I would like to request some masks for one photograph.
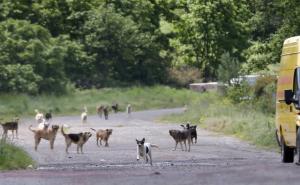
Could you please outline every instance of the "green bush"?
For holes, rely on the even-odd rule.
[[[0,140],[0,170],[7,170],[24,169],[28,167],[29,165],[33,165],[34,163],[30,156],[23,150],[13,144],[5,142],[4,140]]]
[[[179,87],[188,87],[190,83],[195,83],[193,82],[201,81],[201,75],[200,70],[194,67],[184,66],[178,66],[180,67],[176,67],[170,68],[168,71],[169,75],[169,84],[172,85]]]

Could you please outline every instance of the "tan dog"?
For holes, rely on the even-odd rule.
[[[68,149],[71,145],[73,143],[77,144],[77,153],[79,153],[79,147],[81,151],[82,154],[83,152],[83,146],[88,140],[92,135],[90,132],[76,133],[66,134],[63,129],[63,125],[61,128],[62,135],[65,137],[66,147],[66,153],[68,153]]]
[[[53,149],[54,147],[54,143],[59,127],[58,125],[52,125],[52,127],[50,128],[46,127],[43,129],[32,129],[32,125],[30,125],[29,128],[34,134],[35,144],[35,150],[37,150],[37,146],[38,146],[42,138],[43,139],[50,141],[50,148]]]
[[[103,105],[99,105],[101,106],[96,107],[96,110],[99,117],[102,118],[104,106]]]
[[[94,129],[92,128],[90,129],[96,132],[96,136],[97,146],[99,146],[99,139],[100,141],[100,145],[102,145],[102,141],[101,143],[102,140],[105,141],[105,147],[108,147],[109,146],[108,141],[109,138],[112,133],[113,130],[111,129],[106,129],[104,130],[100,129],[97,131]]]

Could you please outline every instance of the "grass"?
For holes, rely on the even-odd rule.
[[[186,122],[188,121],[194,124],[200,125],[201,127],[212,131],[221,132],[225,134],[232,135],[247,141],[258,146],[269,148],[277,148],[277,146],[274,134],[275,132],[275,119],[274,115],[270,114],[265,114],[260,111],[258,111],[257,107],[253,105],[249,105],[245,103],[236,105],[232,104],[228,99],[219,95],[215,93],[205,93],[207,94],[202,94],[190,104],[188,106],[187,112],[182,114],[165,116],[160,120],[170,122]]]
[[[143,87],[121,88],[105,88],[97,90],[97,89],[77,91],[62,96],[48,95],[33,96],[4,94],[0,95],[0,115],[2,115],[1,119],[10,120],[16,116],[23,117],[34,116],[35,114],[34,110],[38,108],[41,112],[45,112],[52,110],[54,115],[79,115],[82,111],[84,106],[87,106],[89,114],[96,114],[96,106],[101,104],[110,105],[115,102],[118,103],[123,112],[129,102],[132,106],[134,111],[150,109],[181,107],[194,99],[199,94],[183,89],[179,90],[165,86],[155,86],[153,87]]]
[[[0,140],[0,170],[11,170],[24,169],[28,167],[29,165],[33,165],[34,163],[30,156],[23,150],[11,143],[8,143],[3,140]]]

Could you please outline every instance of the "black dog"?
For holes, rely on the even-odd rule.
[[[116,114],[119,110],[119,107],[117,103],[115,105],[114,103],[111,107],[114,111]]]
[[[52,115],[51,110],[45,114],[45,117],[46,121],[51,121],[52,119]]]
[[[195,126],[190,126],[191,134],[191,140],[192,144],[195,143],[197,143],[197,129],[196,131],[197,125],[193,125]],[[181,125],[185,130],[186,128],[186,126],[182,125]],[[193,143],[193,139],[194,137],[195,141]]]

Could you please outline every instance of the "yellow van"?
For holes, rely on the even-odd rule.
[[[300,129],[298,129],[300,125],[300,36],[295,36],[297,37],[292,37],[285,40],[283,46],[281,58],[279,75],[277,84],[276,101],[276,138],[281,149],[282,162],[286,163],[290,163],[294,162],[294,154],[300,152]],[[300,162],[299,155],[297,161]]]

